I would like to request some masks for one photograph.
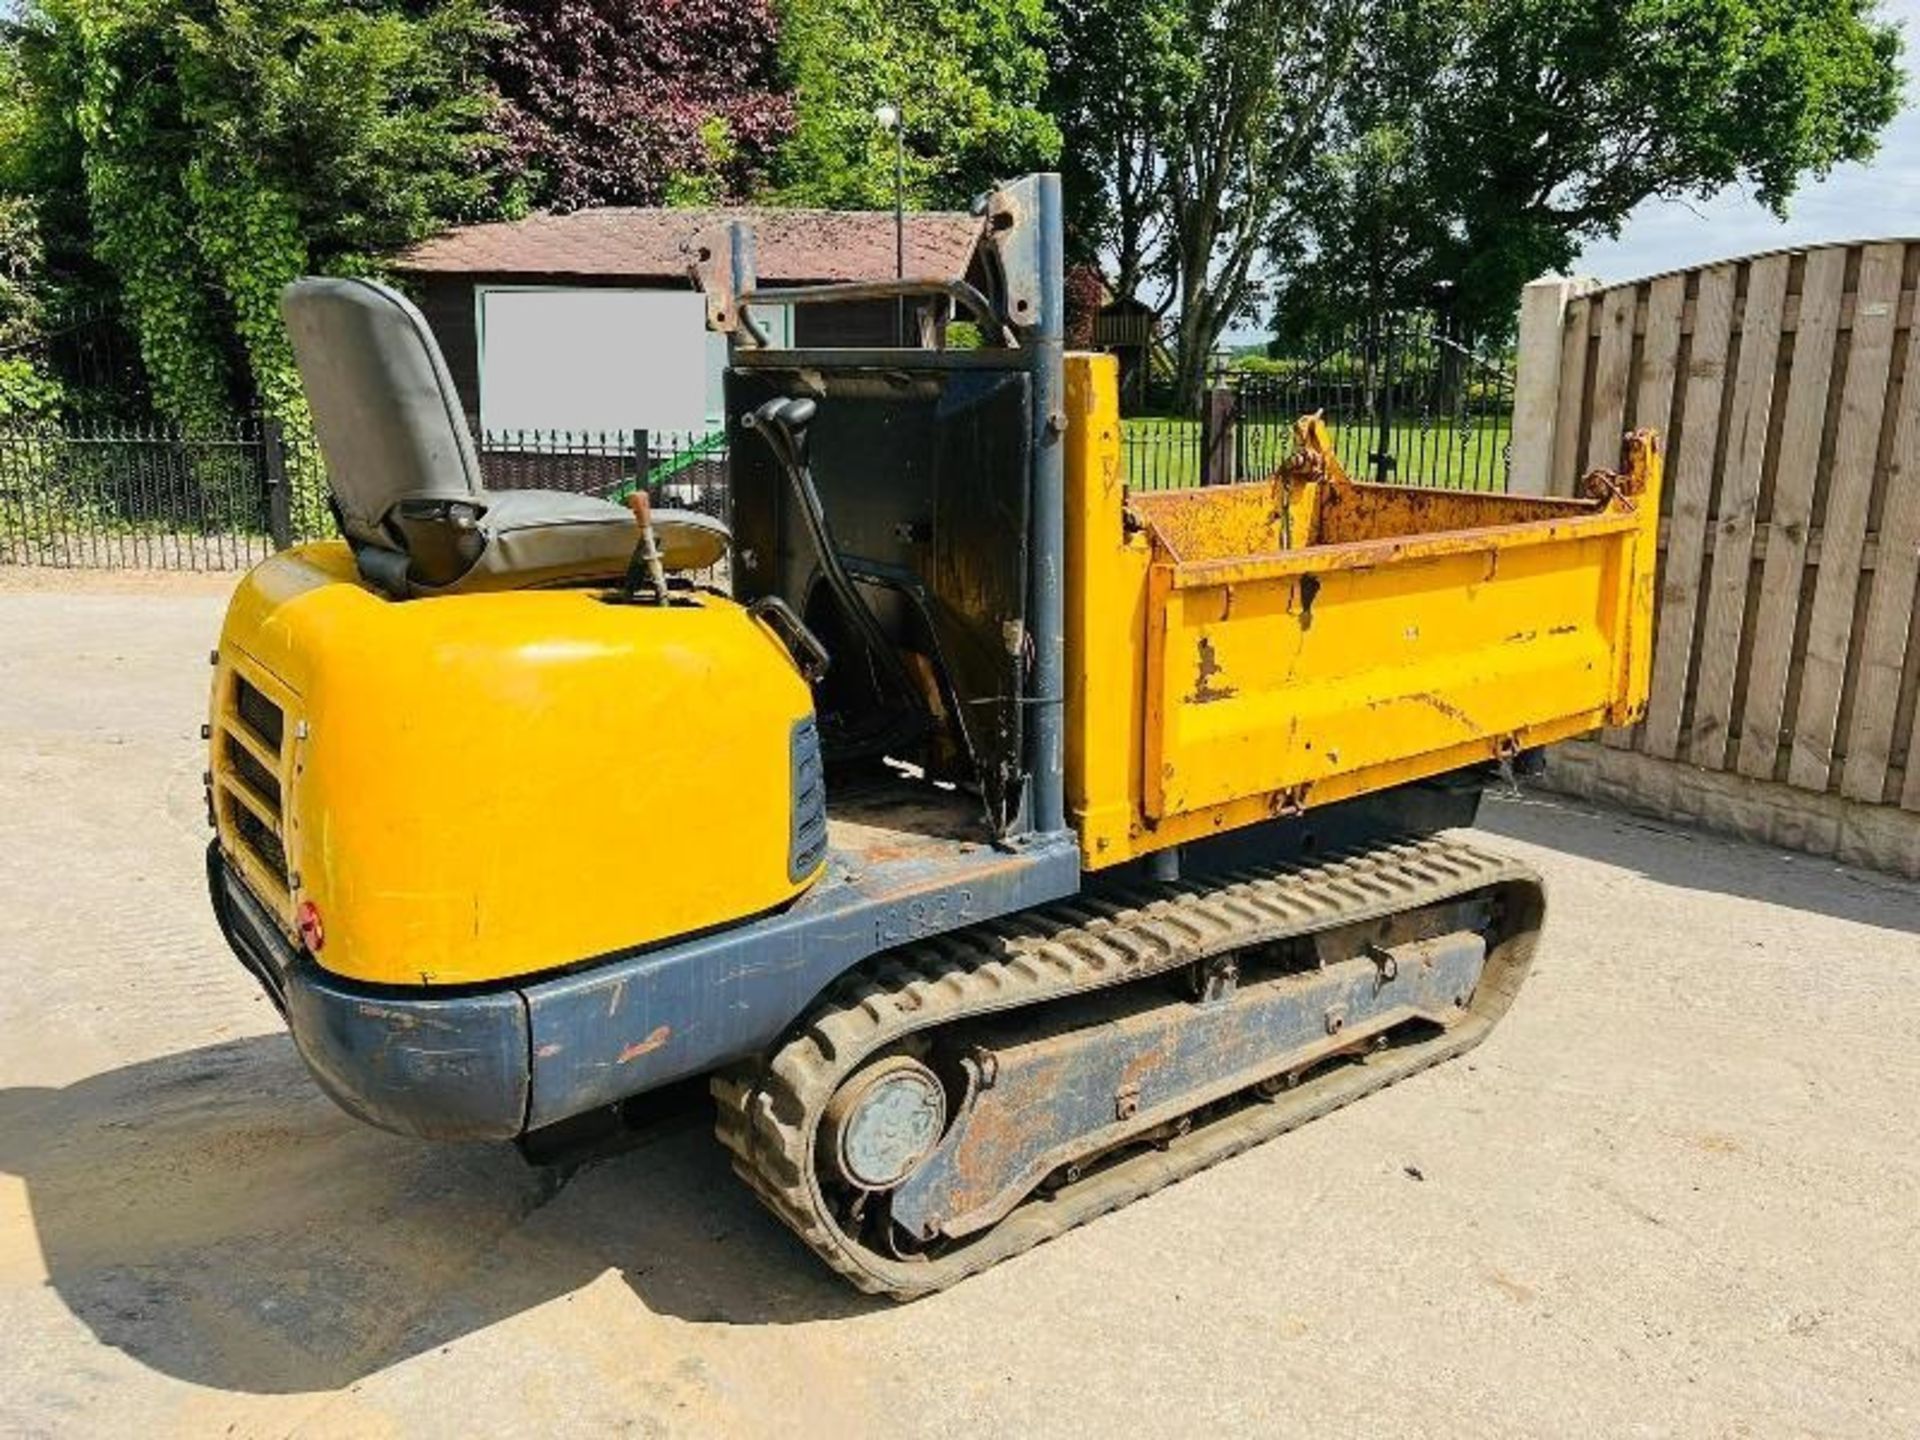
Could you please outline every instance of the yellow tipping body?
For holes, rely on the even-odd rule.
[[[1076,355],[1067,360],[1067,789],[1087,868],[1098,868],[1211,833],[1427,777],[1642,716],[1649,684],[1660,473],[1658,441],[1648,434],[1629,437],[1626,475],[1591,478],[1596,498],[1564,501],[1352,483],[1337,470],[1317,421],[1301,429],[1302,452],[1283,474],[1256,484],[1128,496],[1123,483],[1115,365],[1111,357]]]
[[[213,694],[211,767],[219,843],[291,935],[301,902],[312,902],[325,935],[316,959],[327,971],[361,981],[436,986],[508,979],[727,923],[772,909],[806,888],[820,868],[791,878],[794,729],[812,721],[811,697],[776,637],[731,600],[699,592],[672,608],[608,604],[599,590],[534,590],[391,602],[358,582],[347,546],[333,542],[282,552],[243,580],[225,621]]]

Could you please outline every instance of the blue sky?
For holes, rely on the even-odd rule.
[[[1614,282],[1788,245],[1897,235],[1920,236],[1920,109],[1913,108],[1920,92],[1920,0],[1882,0],[1881,13],[1904,24],[1907,34],[1908,107],[1882,137],[1878,155],[1869,164],[1840,166],[1823,182],[1806,184],[1792,199],[1784,224],[1740,189],[1731,189],[1703,202],[1648,201],[1631,214],[1618,239],[1591,244],[1573,268],[1579,273]]]

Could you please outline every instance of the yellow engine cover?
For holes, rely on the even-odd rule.
[[[810,694],[775,635],[733,601],[702,592],[671,608],[609,604],[597,590],[534,590],[391,602],[360,584],[346,546],[330,542],[287,551],[257,567],[237,588],[223,628],[212,701],[211,768],[219,843],[293,936],[303,909],[323,935],[315,959],[340,977],[410,986],[468,984],[528,975],[765,913],[806,889],[824,863],[824,818]]]

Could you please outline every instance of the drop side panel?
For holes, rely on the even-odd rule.
[[[1089,870],[1178,843],[1442,774],[1642,716],[1646,702],[1661,461],[1655,436],[1630,437],[1622,473],[1590,500],[1554,500],[1347,483],[1344,477],[1126,495],[1113,362],[1107,357],[1068,357],[1068,798]]]

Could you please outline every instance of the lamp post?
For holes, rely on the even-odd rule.
[[[874,117],[881,129],[892,132],[895,142],[894,190],[895,194],[896,261],[896,279],[905,279],[904,212],[904,130],[902,110],[897,103],[888,101],[875,108]],[[904,349],[906,342],[905,302],[902,296],[896,300],[896,342]]]

